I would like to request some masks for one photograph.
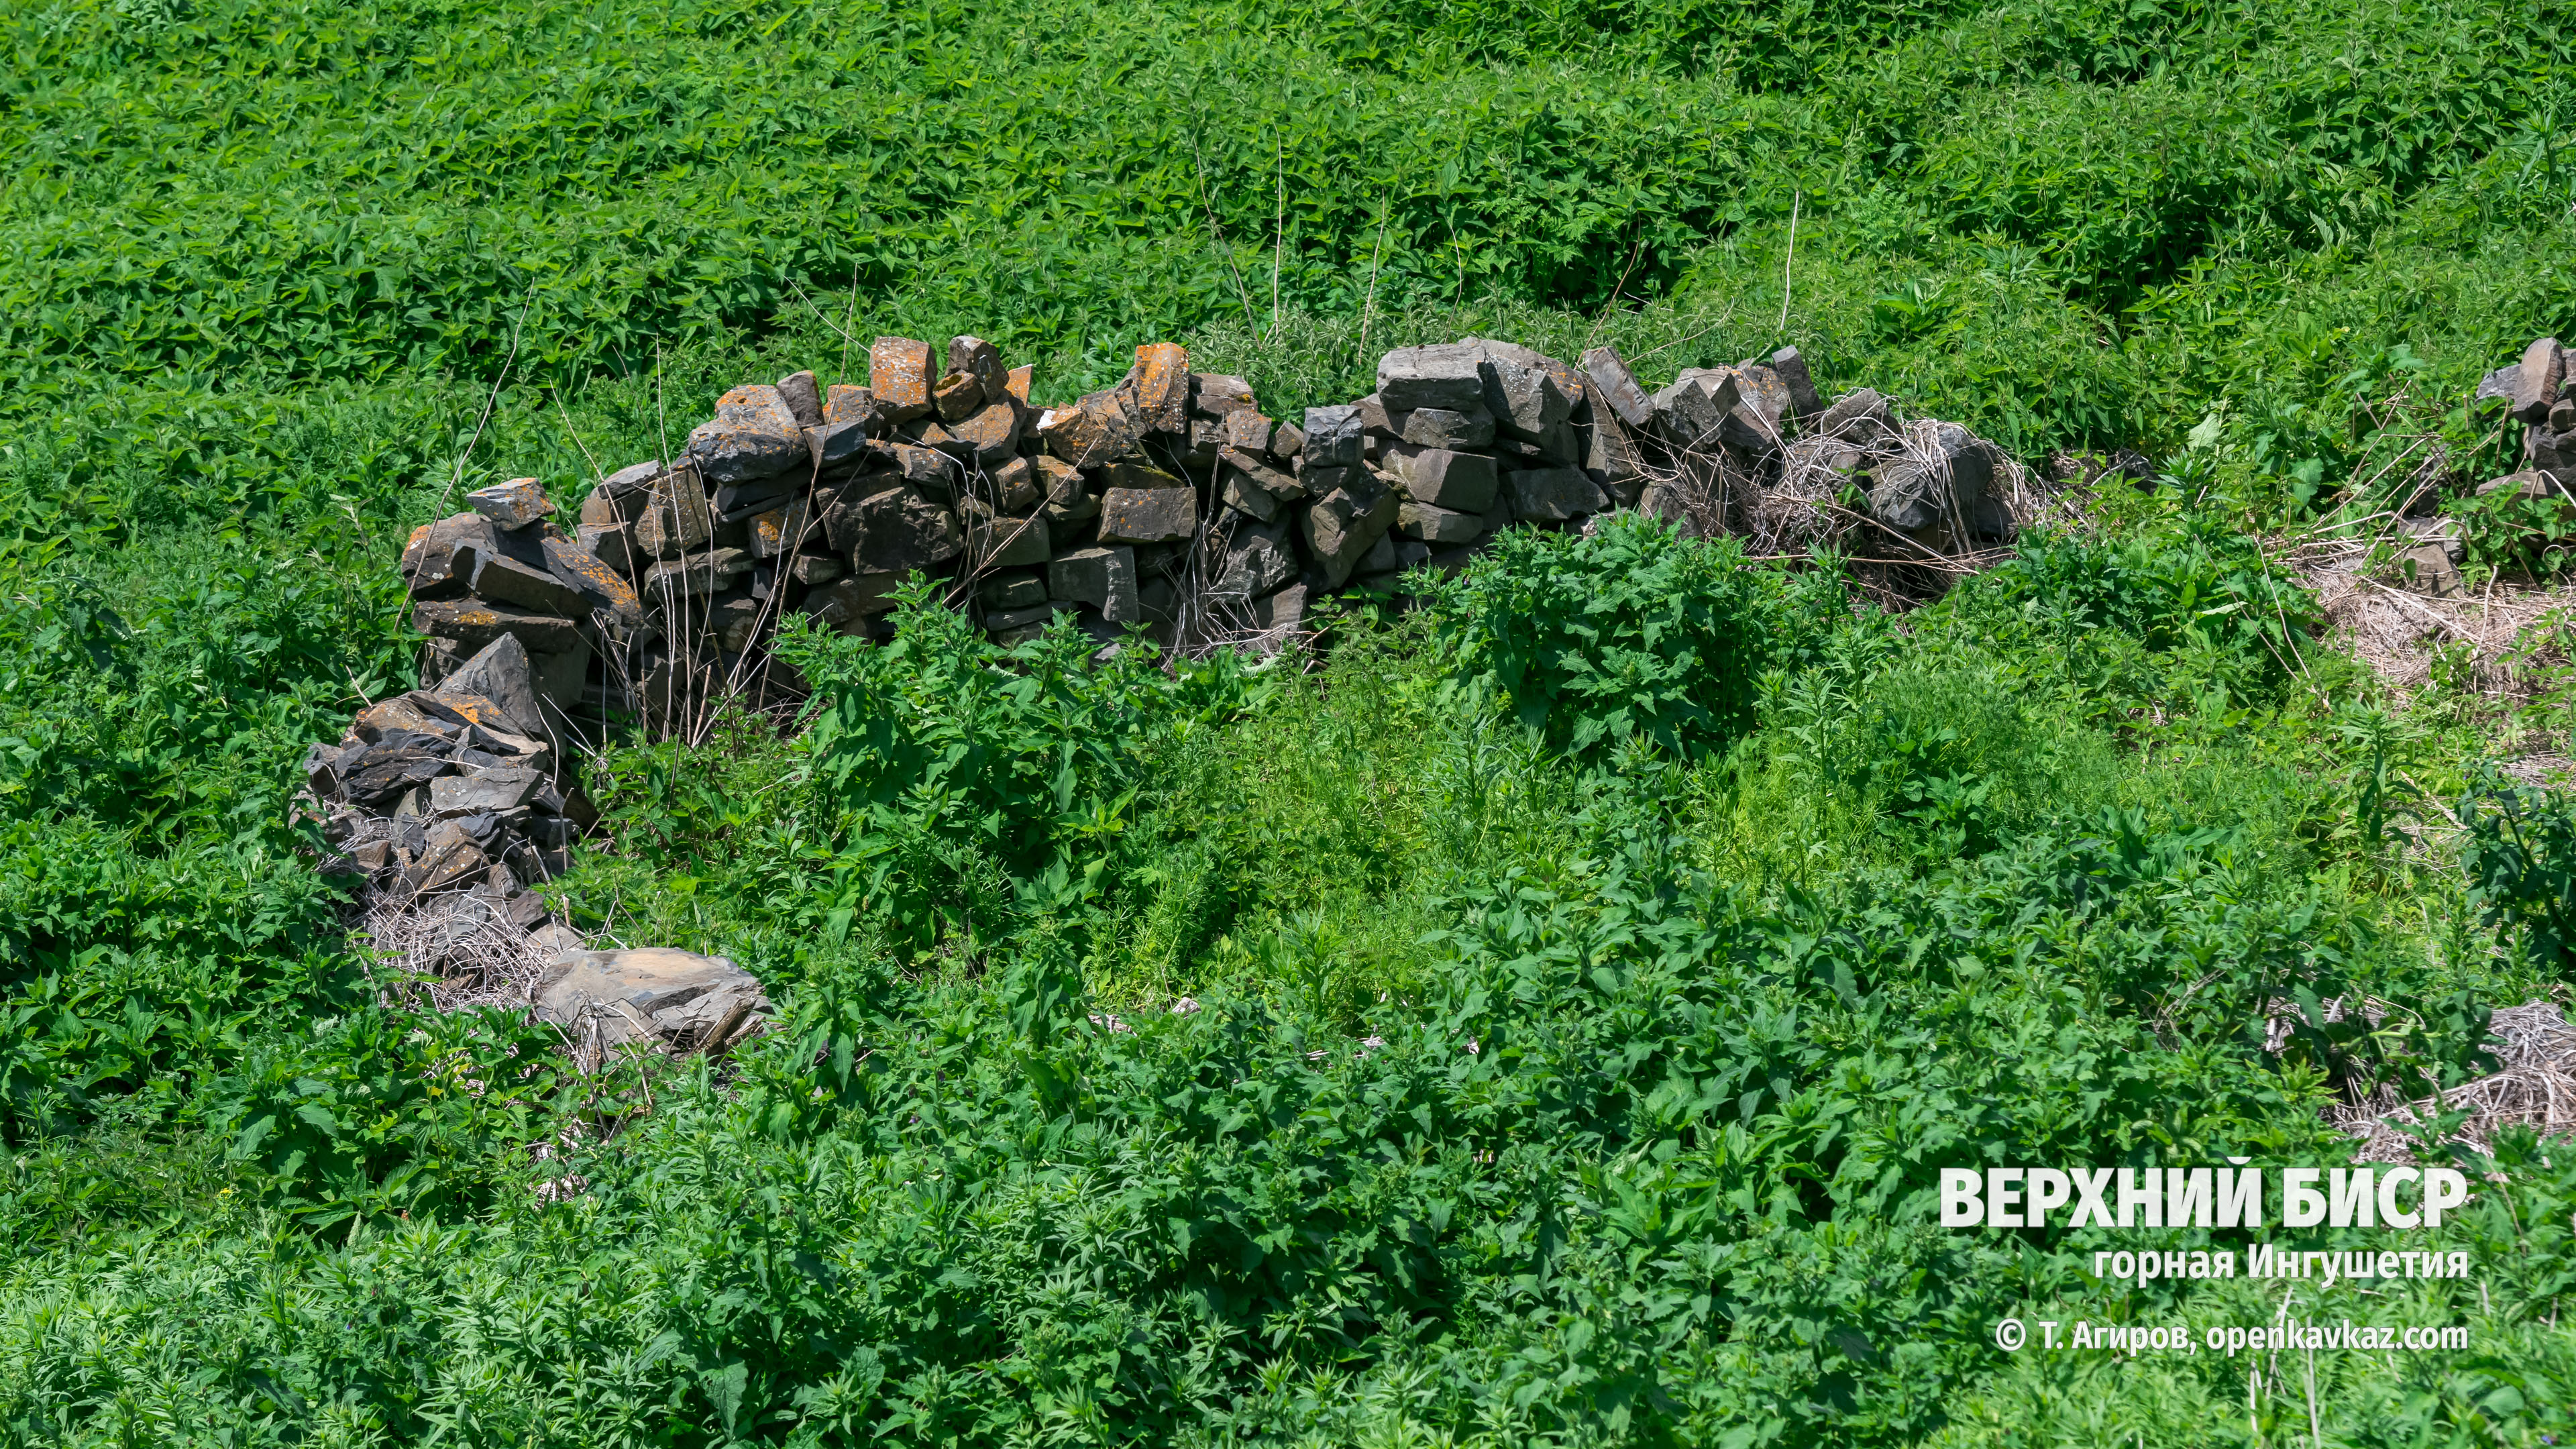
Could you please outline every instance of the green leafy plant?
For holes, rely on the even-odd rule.
[[[1810,652],[1845,614],[1844,594],[1834,575],[1747,568],[1736,541],[1687,539],[1669,525],[1637,514],[1614,514],[1587,534],[1514,533],[1500,537],[1491,553],[1441,590],[1443,625],[1463,689],[1505,701],[1521,724],[1567,755],[1596,760],[1631,739],[1686,759],[1704,756],[1751,726],[1758,680],[1765,671]]]

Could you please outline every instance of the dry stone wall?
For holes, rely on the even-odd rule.
[[[1274,418],[1243,378],[1194,371],[1179,345],[1147,344],[1118,385],[1049,407],[1030,402],[1032,373],[975,336],[933,343],[889,336],[872,344],[868,384],[821,387],[808,371],[727,391],[675,459],[640,462],[596,481],[569,533],[533,479],[476,493],[473,510],[422,528],[404,554],[416,625],[430,637],[434,678],[506,634],[528,650],[541,706],[571,719],[627,714],[685,731],[723,697],[794,693],[760,645],[790,613],[851,634],[881,630],[902,579],[925,571],[1001,642],[1018,642],[1067,611],[1108,642],[1132,624],[1191,651],[1228,643],[1273,650],[1298,633],[1310,600],[1339,589],[1392,587],[1407,568],[1454,569],[1506,527],[1575,528],[1610,508],[1641,507],[1698,529],[1805,542],[1851,486],[1874,500],[1857,521],[1925,554],[1953,554],[2010,533],[2014,515],[1996,482],[2010,462],[1954,424],[1905,423],[1867,389],[1824,407],[1795,348],[1729,368],[1690,369],[1651,394],[1607,346],[1572,364],[1508,342],[1474,338],[1386,353],[1370,396]]]

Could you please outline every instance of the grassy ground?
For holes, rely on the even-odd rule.
[[[1963,1161],[2340,1161],[2315,1112],[2356,1077],[2469,1072],[2476,1011],[2557,988],[2557,940],[2459,871],[2482,759],[2568,728],[2565,695],[2395,699],[2302,627],[2305,603],[2248,540],[2346,502],[2395,445],[2358,408],[2407,387],[2466,487],[2511,444],[2450,404],[2530,335],[2572,330],[2565,39],[2546,13],[2497,5],[1620,7],[334,8],[120,1],[1,13],[0,188],[0,1013],[0,1430],[13,1442],[1470,1441],[2285,1443],[2533,1442],[2566,1433],[2567,1169],[2509,1141],[2500,1186],[2444,1237],[2482,1276],[2369,1291],[2203,1281],[2113,1294],[2089,1275],[2090,1232],[1975,1237],[1926,1226],[1933,1170]],[[1476,592],[1413,615],[1353,610],[1311,666],[1060,674],[1036,709],[934,619],[881,655],[809,645],[837,715],[899,740],[732,725],[698,753],[620,740],[592,773],[612,826],[561,889],[586,929],[734,955],[778,985],[793,1019],[717,1081],[692,1068],[569,1080],[520,1023],[417,1018],[376,1005],[287,809],[299,750],[410,677],[392,545],[477,482],[535,472],[562,496],[661,443],[739,379],[853,366],[845,334],[968,331],[1039,361],[1041,398],[1113,377],[1132,343],[1171,334],[1281,408],[1352,396],[1381,348],[1477,331],[1565,352],[1613,339],[1652,376],[1797,342],[1833,385],[1873,384],[2015,448],[2142,446],[2190,486],[2096,500],[2096,536],[2032,543],[2018,562],[1900,619],[1834,607],[1827,576],[1730,567],[1652,539],[1530,550],[1478,586],[1571,589],[1633,626],[1699,597],[1733,630],[1645,670],[1710,717],[1650,743],[1591,740],[1571,704],[1530,733],[1480,676],[1519,647]],[[2003,1313],[2225,1326],[2278,1315],[2471,1324],[2470,1354],[2083,1362],[1989,1347]],[[2388,1026],[2258,1048],[2263,1003],[2299,985],[2396,1002]]]

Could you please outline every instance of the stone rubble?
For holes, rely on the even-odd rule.
[[[1030,401],[1033,373],[981,338],[880,338],[869,348],[867,385],[821,385],[811,371],[725,391],[673,459],[640,461],[595,480],[568,517],[531,477],[473,492],[464,511],[414,530],[401,557],[412,624],[428,637],[422,689],[368,708],[339,745],[313,747],[307,779],[343,868],[367,874],[371,896],[464,941],[502,927],[530,933],[539,960],[569,962],[584,944],[530,894],[596,818],[560,770],[569,745],[622,717],[693,740],[728,698],[758,706],[797,699],[803,684],[767,645],[789,614],[847,635],[884,635],[900,582],[920,571],[1004,646],[1031,640],[1063,613],[1107,647],[1135,624],[1168,648],[1280,650],[1300,635],[1311,601],[1341,589],[1400,595],[1403,570],[1456,571],[1507,527],[1581,528],[1611,508],[1645,508],[1700,532],[1761,532],[1763,487],[1803,478],[1868,497],[1869,524],[1920,550],[1955,553],[2012,531],[2011,513],[1993,505],[1996,451],[1953,424],[1901,420],[1867,389],[1824,407],[1795,348],[1728,368],[1690,368],[1650,394],[1614,347],[1592,348],[1578,366],[1508,342],[1475,338],[1387,352],[1370,396],[1273,418],[1244,378],[1193,371],[1181,346],[1149,343],[1118,385],[1043,407]],[[2523,366],[2512,383],[2518,401],[2533,370],[2564,369],[2554,354]],[[676,1043],[708,1025],[658,1032]]]

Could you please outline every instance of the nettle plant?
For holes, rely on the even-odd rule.
[[[1625,513],[1606,516],[1591,534],[1516,532],[1499,535],[1491,552],[1438,594],[1444,643],[1453,653],[1451,674],[1465,694],[1504,702],[1520,722],[1566,755],[1596,761],[1632,741],[1684,759],[1704,757],[1752,728],[1759,680],[1766,670],[1808,659],[1849,612],[1845,588],[1836,573],[1759,568],[1748,564],[1736,539],[1690,540],[1661,520]]]

